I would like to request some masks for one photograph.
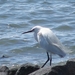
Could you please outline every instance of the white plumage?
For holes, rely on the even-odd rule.
[[[46,50],[48,58],[44,65],[41,67],[45,67],[44,66],[49,60],[50,59],[50,66],[51,64],[52,58],[52,54],[56,54],[60,56],[61,57],[63,57],[67,54],[63,51],[65,51],[65,48],[56,36],[49,28],[47,28],[39,26],[36,26],[34,27],[29,31],[22,33],[24,34],[25,33],[34,32],[34,36],[36,40],[40,45],[40,46]],[[49,54],[50,52],[50,57],[49,56],[48,52]]]

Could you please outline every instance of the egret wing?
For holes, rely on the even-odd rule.
[[[52,31],[48,30],[49,31],[45,30],[48,32],[46,32],[42,31],[44,32],[39,32],[38,35],[38,41],[42,47],[48,51],[49,52],[54,53],[52,54],[57,54],[63,57],[65,54],[64,50],[63,52],[64,48],[63,46],[58,39]]]

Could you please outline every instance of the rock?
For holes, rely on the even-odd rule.
[[[27,63],[27,64],[22,65],[17,71],[15,75],[28,75],[28,74],[37,70],[40,68],[38,65],[35,65]]]
[[[28,75],[67,75],[67,72],[65,66],[56,66],[51,68],[51,65],[50,67],[42,68]]]
[[[67,68],[68,74],[66,75],[75,75],[75,57],[74,59],[70,59],[69,62],[68,60],[65,66]]]
[[[68,61],[67,62],[65,65],[58,66],[60,65],[52,67],[50,66],[51,67],[46,67],[45,69],[45,67],[38,70],[28,75],[75,75],[75,59],[72,59]]]
[[[51,67],[47,67],[45,68],[46,67],[42,68],[28,75],[46,75],[51,71]]]
[[[7,66],[4,66],[0,67],[0,75],[8,75],[9,68]]]
[[[27,75],[32,72],[40,68],[38,65],[28,64],[29,63],[25,64],[24,64],[18,67],[16,67],[9,69],[8,74],[9,75]]]
[[[63,64],[62,66],[58,66],[52,67],[50,73],[49,71],[48,75],[67,75],[67,70],[65,66]]]
[[[69,59],[65,65],[58,65],[53,67],[49,66],[47,67],[41,68],[37,65],[27,63],[27,64],[22,65],[19,67],[12,68],[10,69],[6,66],[4,66],[0,67],[0,75],[75,75],[75,59],[70,59],[70,61]]]
[[[4,66],[0,67],[0,72],[8,72],[9,68],[7,66]]]
[[[6,55],[2,55],[0,58],[1,59],[10,57]]]
[[[9,75],[15,75],[16,71],[17,73],[18,67],[13,68],[9,69],[9,73],[8,71]]]
[[[8,75],[8,73],[4,72],[0,72],[0,75]]]

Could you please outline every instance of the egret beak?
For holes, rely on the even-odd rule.
[[[34,29],[32,30],[30,30],[22,33],[22,34],[29,33],[34,31]]]

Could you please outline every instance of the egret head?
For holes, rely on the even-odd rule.
[[[37,33],[42,27],[40,26],[36,26],[34,27],[30,30],[25,32],[23,32],[23,34],[31,32],[33,32]]]

